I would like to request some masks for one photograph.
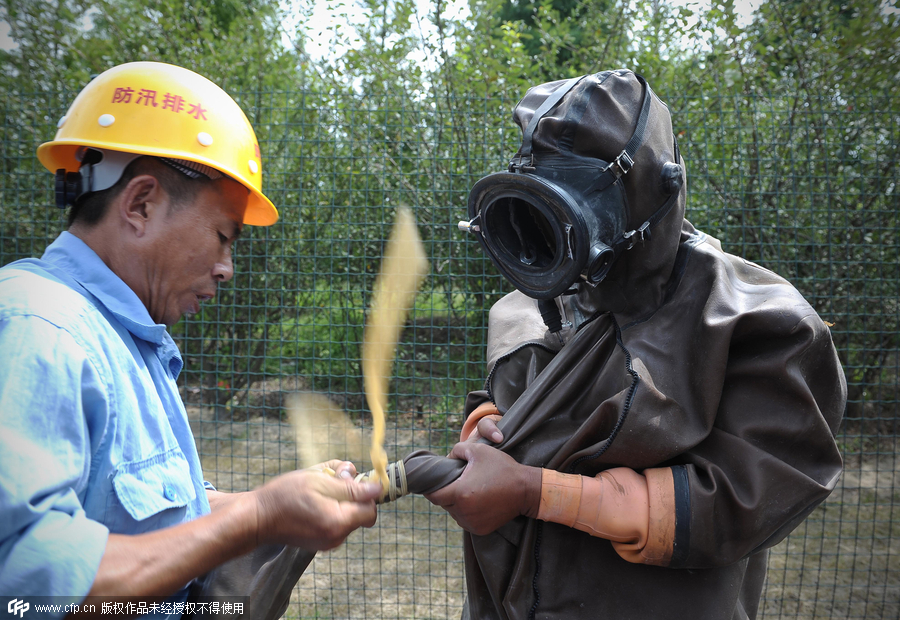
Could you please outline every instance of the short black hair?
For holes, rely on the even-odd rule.
[[[148,174],[157,178],[165,192],[171,197],[173,207],[180,207],[192,201],[201,190],[214,182],[206,177],[192,178],[150,156],[141,156],[129,163],[116,183],[107,189],[87,194],[79,198],[68,212],[67,228],[76,223],[90,227],[95,225],[102,220],[114,198],[120,194],[132,179],[143,174]]]

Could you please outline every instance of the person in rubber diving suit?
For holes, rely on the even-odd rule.
[[[524,138],[508,169],[476,182],[469,199],[469,219],[460,226],[476,235],[488,256],[516,288],[490,309],[487,378],[484,389],[468,394],[462,439],[449,456],[466,462],[454,481],[425,496],[448,511],[464,530],[467,598],[462,618],[524,620],[533,618],[700,619],[755,618],[764,584],[768,549],[786,537],[834,488],[843,467],[835,437],[846,402],[846,382],[827,326],[793,286],[774,273],[722,250],[718,241],[694,228],[685,218],[686,178],[667,108],[641,76],[621,69],[533,86],[513,111]]]

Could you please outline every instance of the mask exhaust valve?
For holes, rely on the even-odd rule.
[[[589,254],[588,260],[587,279],[589,283],[596,285],[604,279],[610,270],[615,254],[613,250],[608,246],[604,244],[599,244],[591,247]]]

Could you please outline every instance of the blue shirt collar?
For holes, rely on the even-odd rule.
[[[47,248],[42,256],[43,260],[63,270],[87,290],[133,335],[158,347],[157,354],[169,367],[177,377],[182,365],[182,361],[175,345],[164,324],[156,324],[137,295],[119,276],[115,274],[89,246],[73,234],[64,231]]]

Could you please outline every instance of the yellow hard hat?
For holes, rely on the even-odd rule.
[[[266,226],[277,222],[278,213],[271,201],[262,193],[262,163],[258,142],[251,124],[235,101],[213,82],[187,69],[158,62],[133,62],[113,67],[95,78],[80,92],[64,116],[60,119],[54,140],[41,145],[36,153],[40,161],[50,171],[77,172],[81,164],[79,150],[84,147],[182,160],[211,167],[239,182],[251,191],[244,219],[244,224]]]

